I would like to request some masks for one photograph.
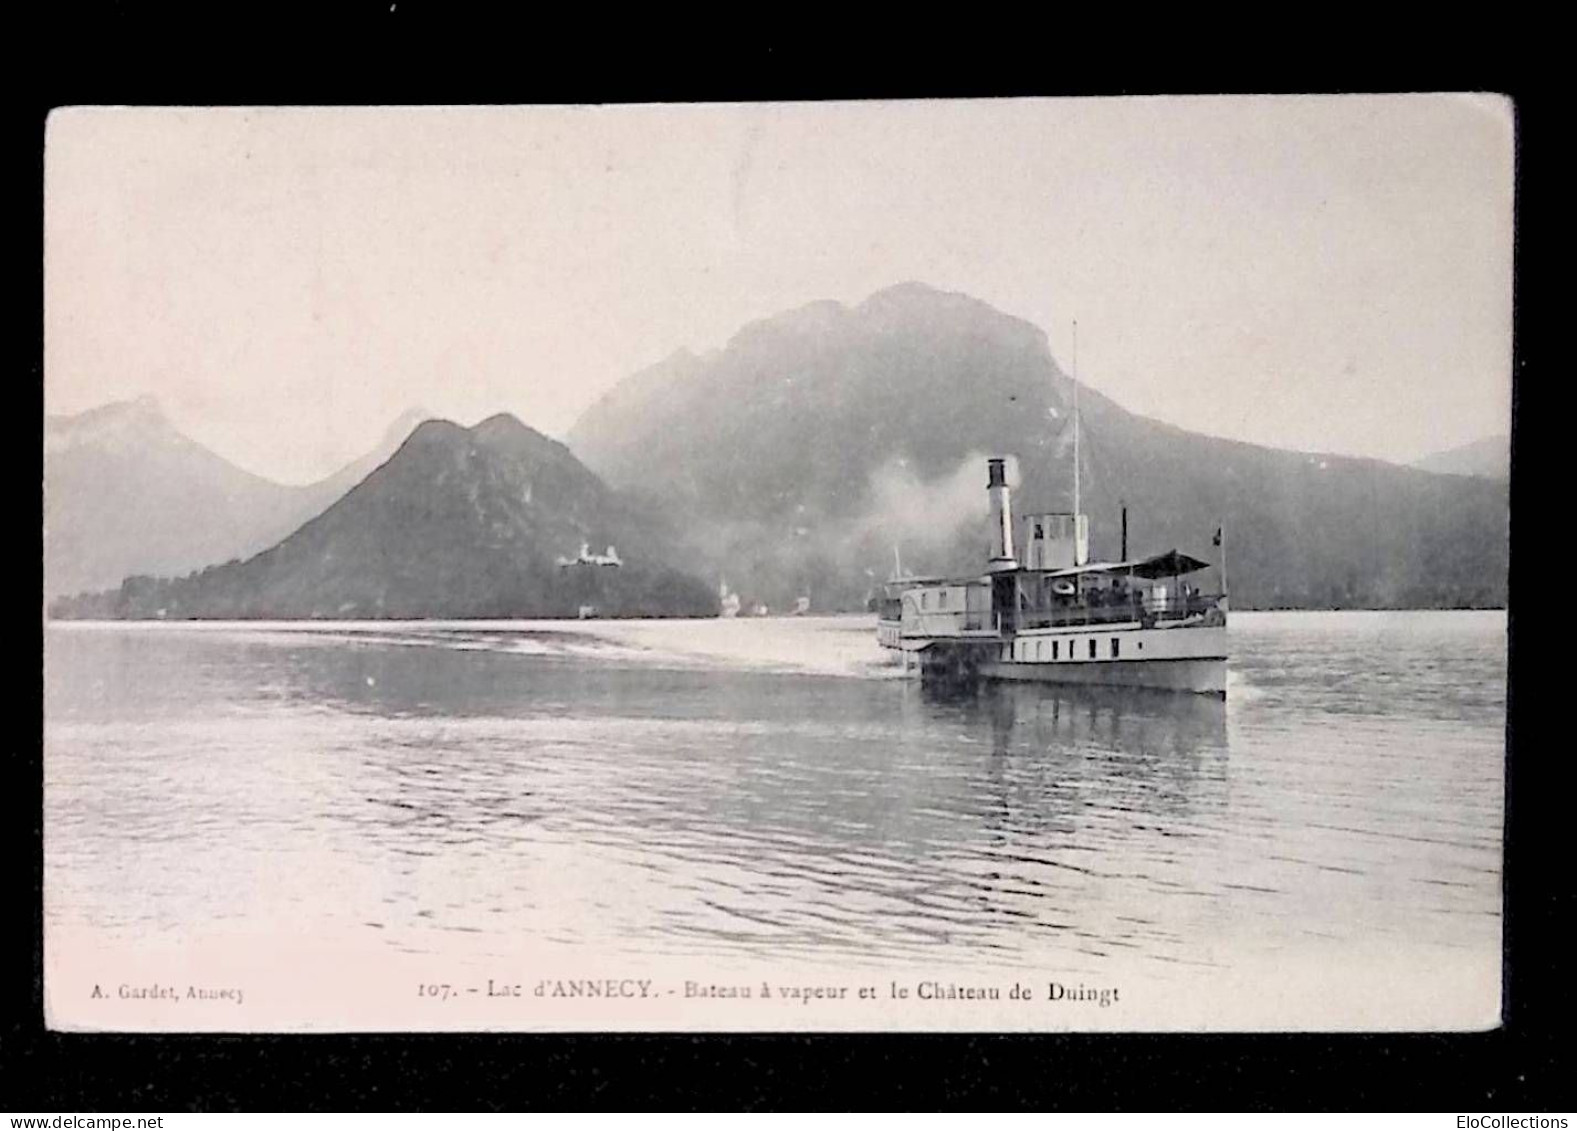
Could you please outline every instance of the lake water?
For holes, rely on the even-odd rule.
[[[967,695],[937,695],[886,664],[870,618],[543,624],[52,625],[46,632],[45,881],[48,946],[91,938],[99,954],[150,947],[173,954],[195,937],[328,941],[367,960],[441,961],[463,978],[531,951],[745,970],[785,964],[803,970],[1053,971],[1070,980],[1112,972],[1158,987],[1242,971],[1319,970],[1368,1001],[1397,975],[1438,970],[1448,997],[1468,970],[1481,996],[1498,991],[1506,665],[1504,613],[1234,613],[1228,699],[998,685]],[[1486,996],[1463,1016],[1495,1009]]]

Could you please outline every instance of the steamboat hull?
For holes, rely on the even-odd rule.
[[[1040,632],[1022,635],[1010,641],[954,640],[899,641],[898,647],[917,658],[922,677],[955,683],[988,680],[1142,689],[1224,696],[1226,691],[1227,639],[1225,626],[1160,629],[1131,628],[1100,632]]]
[[[1052,665],[1048,663],[987,661],[979,666],[979,676],[985,679],[1072,685],[1132,688],[1193,693],[1224,697],[1226,692],[1226,659],[1174,659],[1176,660],[1111,661],[1093,664]]]

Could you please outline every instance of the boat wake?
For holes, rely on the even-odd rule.
[[[450,650],[491,652],[599,665],[663,669],[794,673],[857,679],[902,679],[903,673],[890,654],[876,644],[869,616],[845,616],[774,618],[559,621],[379,621],[181,622],[145,626],[160,631],[214,633],[291,645],[323,643],[381,646],[436,647]],[[127,627],[129,621],[99,627]]]

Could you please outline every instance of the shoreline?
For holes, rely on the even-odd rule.
[[[80,625],[102,626],[143,625],[200,627],[205,625],[271,627],[292,626],[338,628],[349,626],[458,626],[471,627],[537,625],[577,625],[670,622],[714,623],[725,622],[742,624],[877,619],[874,612],[829,612],[800,615],[738,616],[643,616],[583,618],[538,616],[473,618],[438,616],[415,618],[368,618],[350,619],[306,618],[43,618],[44,627]],[[1276,614],[1364,614],[1381,615],[1435,613],[1510,613],[1505,606],[1457,608],[1421,607],[1369,608],[1325,608],[1280,607],[1232,609],[1229,616]]]

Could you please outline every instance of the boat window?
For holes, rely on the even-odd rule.
[[[1088,653],[1090,659],[1095,659],[1097,655],[1097,641],[1095,638],[1091,638],[1088,642]]]
[[[941,590],[938,595],[938,607],[944,609],[947,607],[948,592],[945,590]]]
[[[1059,658],[1060,644],[1059,642],[1054,640],[1052,643],[1052,657],[1054,661]]]
[[[1112,637],[1110,643],[1110,654],[1112,658],[1118,658],[1120,651],[1120,642],[1118,637]]]

